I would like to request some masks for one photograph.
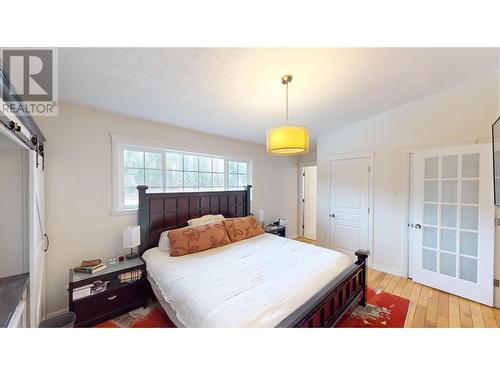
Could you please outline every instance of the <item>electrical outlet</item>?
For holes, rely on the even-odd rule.
[[[69,290],[69,285],[65,285],[64,288],[64,294],[66,297],[69,296],[68,288]]]

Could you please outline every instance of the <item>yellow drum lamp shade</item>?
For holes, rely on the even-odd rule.
[[[300,126],[282,126],[269,129],[266,134],[266,138],[267,152],[271,154],[282,155],[294,155],[307,153],[309,149],[309,136],[307,128]]]

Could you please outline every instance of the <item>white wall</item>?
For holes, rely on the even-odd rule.
[[[164,141],[165,147],[184,147],[189,150],[220,155],[246,157],[253,160],[253,171],[254,199],[251,210],[265,209],[266,221],[284,216],[288,219],[289,227],[288,233],[290,237],[297,233],[297,157],[282,157],[268,156],[264,146],[196,132],[143,120],[65,103],[60,103],[59,116],[42,118],[37,121],[46,138],[46,191],[47,229],[51,242],[50,249],[47,253],[47,310],[49,314],[67,307],[67,294],[64,289],[68,282],[68,269],[84,259],[100,258],[107,259],[110,253],[121,249],[121,230],[123,226],[137,223],[136,213],[117,216],[109,215],[112,208],[112,164],[111,133]]]
[[[316,163],[317,159],[317,149],[315,144],[313,149],[312,147],[309,152],[307,154],[299,155],[298,158],[299,163]]]
[[[0,134],[0,245],[0,278],[25,272],[25,265],[23,255],[23,151],[19,146],[12,143]]]
[[[405,173],[408,168],[404,151],[416,147],[447,145],[478,141],[490,142],[491,125],[500,113],[500,71],[407,104],[392,110],[319,137],[318,142],[318,203],[318,240],[321,245],[327,246],[329,198],[328,167],[327,157],[334,154],[375,150],[374,179],[374,238],[373,257],[374,267],[398,274],[404,274],[403,235],[405,196]]]

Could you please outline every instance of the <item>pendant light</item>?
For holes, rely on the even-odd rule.
[[[292,80],[292,75],[284,75],[281,80],[282,84],[286,85],[286,104],[285,125],[269,129],[266,134],[266,145],[268,153],[278,155],[294,155],[307,153],[309,149],[309,141],[308,128],[301,126],[288,125],[288,85]]]

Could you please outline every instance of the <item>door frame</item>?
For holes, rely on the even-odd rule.
[[[367,158],[369,161],[370,172],[369,173],[369,186],[368,207],[370,211],[368,218],[368,249],[362,249],[364,250],[369,250],[368,265],[372,266],[374,262],[374,232],[373,227],[375,211],[374,210],[374,181],[375,167],[374,169],[375,150],[371,150],[362,152],[344,153],[327,155],[326,160],[328,164],[327,173],[327,180],[329,185],[328,190],[329,195],[328,204],[328,211],[331,206],[330,198],[331,196],[331,162],[333,161],[355,159]],[[327,243],[328,247],[330,243],[330,230],[328,224]]]
[[[317,163],[314,161],[308,161],[306,162],[299,162],[299,178],[298,201],[298,232],[297,230],[299,236],[304,237],[304,226],[303,228],[304,220],[304,208],[303,201],[305,189],[304,184],[304,167],[308,167],[315,166],[317,167]],[[317,224],[316,229],[317,231]]]

